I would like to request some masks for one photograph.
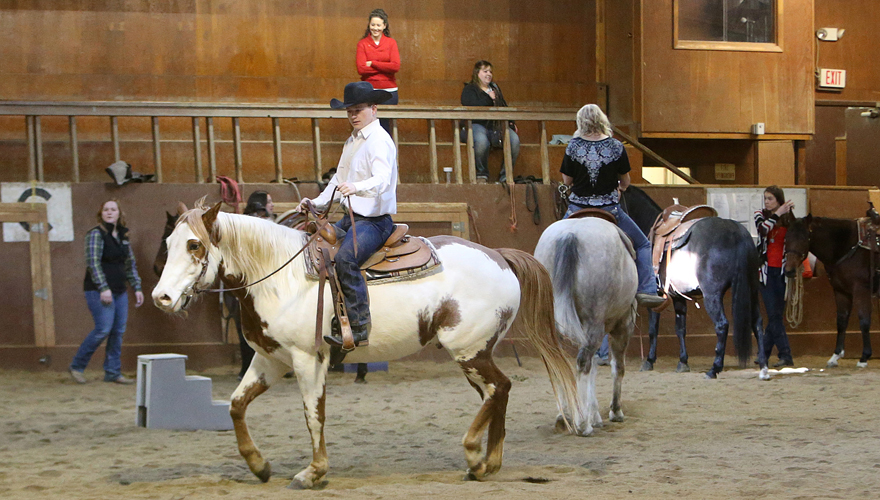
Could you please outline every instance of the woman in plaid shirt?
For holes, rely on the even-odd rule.
[[[99,224],[86,234],[85,249],[87,269],[84,280],[84,289],[87,303],[95,322],[95,327],[81,344],[70,366],[70,374],[77,383],[88,383],[83,372],[97,348],[107,339],[104,367],[104,381],[131,385],[133,380],[122,375],[120,358],[123,335],[126,327],[128,312],[127,284],[135,289],[136,307],[140,307],[144,300],[141,285],[128,235],[128,231],[118,201],[110,200],[103,204],[97,216]]]

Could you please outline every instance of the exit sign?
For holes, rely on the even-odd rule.
[[[819,69],[819,88],[836,88],[841,89],[845,87],[846,75],[846,71],[838,69]]]

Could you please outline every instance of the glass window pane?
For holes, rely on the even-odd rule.
[[[775,22],[776,0],[678,0],[679,40],[685,40],[756,43],[775,43]]]

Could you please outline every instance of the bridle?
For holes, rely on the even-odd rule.
[[[310,236],[299,250],[283,264],[269,274],[251,283],[232,288],[212,288],[200,289],[198,284],[206,274],[208,267],[208,252],[201,262],[202,268],[197,279],[183,290],[182,296],[186,297],[185,307],[196,293],[216,293],[233,291],[245,289],[260,283],[266,280],[282,270],[307,249],[314,240],[319,237],[322,229],[329,224],[328,220],[330,216],[336,213],[344,204],[340,201],[331,213],[331,209],[337,189],[335,185],[328,204],[323,213],[319,213],[309,199],[305,202],[304,207],[316,220],[318,227],[314,234]],[[349,213],[352,223],[352,229],[354,232],[354,218],[349,195],[345,197],[349,204]],[[356,231],[353,235],[356,250],[357,244]]]

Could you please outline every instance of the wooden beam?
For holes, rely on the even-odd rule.
[[[120,149],[118,129],[118,118],[115,116],[110,116],[111,134],[111,140],[114,153],[114,162],[120,161],[121,157],[120,153]]]
[[[28,149],[28,177],[30,181],[36,181],[37,177],[36,170],[35,147],[34,129],[33,124],[34,120],[34,116],[29,115],[25,117],[26,121],[26,129]]]
[[[233,142],[234,150],[235,172],[235,179],[239,184],[243,183],[242,162],[241,139],[241,132],[239,118],[237,117],[232,117],[233,131]]]
[[[281,145],[281,137],[279,119],[278,117],[272,117],[273,141],[274,161],[275,167],[275,179],[277,183],[281,184],[283,181],[282,156]]]
[[[69,124],[70,146],[71,150],[72,172],[73,182],[80,182],[79,161],[78,150],[77,127],[76,116],[70,116],[68,120]]]
[[[432,118],[428,120],[429,138],[429,151],[431,175],[431,180],[433,184],[439,184],[438,163],[437,152],[436,129],[435,122]]]
[[[546,121],[540,121],[540,149],[543,184],[550,184],[549,155],[546,124]]]
[[[193,117],[192,120],[193,146],[194,150],[195,172],[196,183],[204,183],[203,168],[201,155],[200,138],[200,126],[198,117]]]
[[[33,124],[34,130],[35,160],[36,158],[36,177],[38,182],[44,182],[44,159],[42,145],[41,120],[40,116],[34,116]]]
[[[212,117],[206,117],[207,150],[209,162],[210,183],[217,183],[217,178],[216,156],[214,132],[213,119]]]
[[[466,148],[468,156],[468,174],[469,182],[472,184],[476,183],[476,170],[475,163],[474,138],[472,124],[472,120],[468,119],[467,122],[467,146]]]
[[[457,119],[453,121],[453,143],[454,165],[454,172],[457,185],[458,184],[463,184],[461,151],[460,130],[460,120]]]
[[[315,182],[321,182],[322,176],[322,166],[321,143],[319,120],[316,118],[311,119],[312,127],[313,162],[315,174]]]
[[[513,174],[512,151],[509,122],[504,120],[502,123],[504,127],[503,142],[503,148],[504,166],[506,179],[506,183],[511,186],[514,184]]]
[[[156,181],[158,183],[162,183],[163,181],[161,155],[159,122],[158,117],[151,117],[152,132],[153,152]]]

